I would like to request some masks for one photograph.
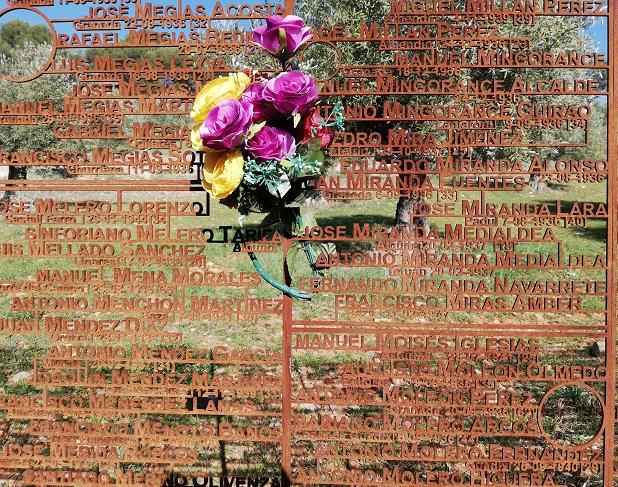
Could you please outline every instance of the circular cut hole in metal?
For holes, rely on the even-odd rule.
[[[55,32],[51,23],[43,14],[35,9],[25,8],[11,8],[0,12],[0,78],[16,82],[29,81],[41,75],[51,64],[55,51]]]
[[[547,392],[541,403],[541,426],[547,438],[554,444],[565,447],[579,447],[592,443],[600,433],[603,423],[603,408],[598,395],[593,389],[585,385],[568,384],[556,387]]]
[[[309,45],[300,51],[298,60],[301,71],[311,75],[318,81],[324,81],[332,78],[337,74],[341,63],[341,54],[335,45],[329,42],[318,41]]]

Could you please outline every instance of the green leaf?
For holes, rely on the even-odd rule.
[[[273,211],[269,213],[268,213],[260,223],[260,227],[265,228],[281,223],[281,220],[279,211]]]
[[[324,162],[326,158],[325,153],[321,149],[321,145],[322,141],[321,137],[312,137],[307,144],[307,150],[306,159],[316,161],[322,163]]]
[[[320,137],[313,137],[307,142],[308,152],[313,152],[321,149],[322,138]]]
[[[318,148],[318,150],[315,150],[308,153],[306,157],[310,160],[315,161],[322,163],[326,161],[326,156],[324,152]]]
[[[287,34],[284,28],[280,27],[278,30],[279,39],[280,43],[280,52],[283,52],[287,47]]]
[[[304,228],[308,226],[311,227],[317,226],[317,222],[315,218],[314,210],[306,207],[301,207],[300,210],[301,218],[303,227],[301,232],[304,232]]]
[[[293,166],[293,163],[290,161],[286,159],[282,159],[284,160],[279,161],[279,164],[283,167],[287,169]]]
[[[256,124],[252,124],[252,125],[248,134],[245,140],[249,140],[266,125],[266,121],[260,123]]]
[[[298,241],[294,241],[287,254],[286,259],[288,266],[289,271],[291,274],[294,273],[298,265],[299,258],[299,252],[302,247],[302,243]]]
[[[336,245],[332,242],[322,242],[318,244],[319,252],[320,253],[326,257],[331,255],[335,255],[337,252]]]
[[[306,226],[312,227],[317,225],[315,218],[311,209],[302,207],[297,210],[301,212],[290,222],[293,236],[298,236],[304,234]]]

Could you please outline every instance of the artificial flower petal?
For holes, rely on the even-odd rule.
[[[214,198],[219,199],[225,198],[235,191],[242,181],[244,174],[244,160],[240,149],[228,152],[209,152],[205,154],[202,172],[202,183],[204,187]]]
[[[203,145],[201,137],[199,132],[201,124],[198,123],[192,128],[190,136],[191,138],[191,143],[193,150],[198,151],[204,151],[207,149]]]
[[[227,99],[239,100],[240,96],[251,83],[251,79],[244,72],[238,72],[227,76],[218,78],[209,82],[199,91],[194,102],[190,115],[194,121],[200,123],[204,121],[211,110],[221,101]]]

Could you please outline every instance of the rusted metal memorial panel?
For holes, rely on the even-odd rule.
[[[263,3],[17,0],[0,13],[0,153],[1,177],[0,306],[0,486],[273,486],[277,485],[424,486],[613,486],[615,481],[616,361],[616,127],[615,5],[601,0],[397,0]],[[319,93],[299,112],[282,112],[281,98],[254,101],[251,89],[292,72],[310,75]],[[230,99],[242,107],[227,125],[253,117],[243,130],[240,168],[232,172],[234,146],[212,151],[207,118]],[[267,148],[274,153],[287,143],[296,148],[273,161],[256,155],[263,128],[295,132]],[[314,167],[293,201],[295,163]],[[247,208],[241,192],[251,185],[253,194],[271,195]],[[307,28],[300,33],[279,17],[301,15]],[[45,26],[47,37],[15,19]]]

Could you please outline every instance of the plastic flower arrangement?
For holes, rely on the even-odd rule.
[[[282,71],[268,79],[251,77],[242,71],[214,80],[205,85],[196,96],[191,115],[195,123],[191,136],[193,149],[203,152],[202,182],[205,189],[223,204],[237,209],[242,216],[253,212],[266,213],[262,226],[279,225],[287,239],[304,232],[305,226],[312,226],[311,217],[303,214],[303,199],[313,181],[324,172],[326,157],[325,151],[333,141],[333,129],[343,130],[342,108],[338,105],[332,110],[328,120],[320,118],[317,106],[320,99],[318,87],[313,77],[295,68],[294,58],[299,49],[312,38],[311,30],[300,17],[290,15],[266,18],[266,24],[253,30],[253,40],[278,60]],[[248,254],[264,279],[288,295],[302,299],[311,299],[311,294],[298,291],[278,282],[266,272],[253,252]],[[317,267],[316,248],[306,242],[295,242],[293,252],[288,253],[288,260],[302,249],[315,275],[322,275]],[[317,252],[328,253],[333,251],[332,245],[320,244]]]

